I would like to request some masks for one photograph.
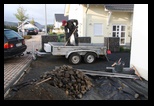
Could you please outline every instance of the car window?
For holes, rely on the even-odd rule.
[[[8,41],[7,40],[5,36],[4,39],[4,43]]]
[[[29,28],[29,30],[34,30],[34,28]]]
[[[16,37],[16,38],[20,39],[24,38],[16,32],[12,30],[6,30],[5,32],[4,30],[4,35],[8,38],[6,39],[11,39]]]

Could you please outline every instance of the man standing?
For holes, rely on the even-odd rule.
[[[76,46],[78,46],[78,29],[77,31],[78,25],[78,20],[74,19],[72,19],[67,21],[65,20],[62,21],[62,26],[64,26],[65,33],[67,44],[68,45],[70,45],[70,37],[72,34],[73,33],[74,33],[75,43]]]

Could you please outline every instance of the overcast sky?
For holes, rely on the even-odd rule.
[[[30,19],[27,19],[31,21],[33,17],[34,21],[35,21],[43,25],[45,25],[45,4],[4,4],[4,21],[14,22],[18,22],[18,21],[14,14],[17,13],[17,9],[19,8],[19,5],[25,9],[26,11],[26,13],[24,14],[28,14],[29,18]],[[47,21],[47,24],[53,24],[54,22],[54,14],[64,14],[64,12],[65,4],[46,4]]]

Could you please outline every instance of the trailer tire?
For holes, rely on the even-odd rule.
[[[72,53],[69,57],[69,61],[70,63],[75,65],[80,63],[81,61],[81,56],[77,53]]]
[[[86,63],[90,64],[94,62],[96,58],[96,54],[91,52],[89,52],[85,54],[84,59],[85,63]]]

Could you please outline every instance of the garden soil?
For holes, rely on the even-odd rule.
[[[148,98],[148,83],[145,81],[141,83],[140,81],[134,81],[134,79],[125,79],[105,77],[91,76],[87,76],[92,79],[92,83],[95,85],[91,89],[84,94],[81,98],[73,98],[67,95],[65,91],[64,90],[57,87],[53,86],[46,82],[44,82],[38,85],[35,85],[36,81],[23,87],[18,90],[11,90],[5,99],[6,100],[147,100]],[[71,65],[65,57],[60,57],[62,56],[56,57],[57,56],[47,55],[42,57],[38,57],[37,60],[33,61],[30,66],[28,71],[22,77],[17,84],[19,84],[30,80],[34,80],[34,79],[38,81],[40,80],[40,76],[44,74],[44,73],[48,71],[52,71],[55,67],[64,65],[68,65],[73,67],[75,69],[82,69],[98,71],[105,71],[107,66],[108,67],[112,67],[111,66],[114,62],[119,60],[120,57],[125,64],[124,68],[125,67],[129,67],[130,57],[130,53],[125,52],[127,53],[113,53],[109,55],[108,56],[109,61],[103,57],[98,59],[97,58],[95,62],[91,64],[87,64],[83,62],[82,60],[80,64],[76,65]],[[138,85],[136,88],[131,86],[130,87],[131,84]],[[123,82],[127,82],[129,85]]]

